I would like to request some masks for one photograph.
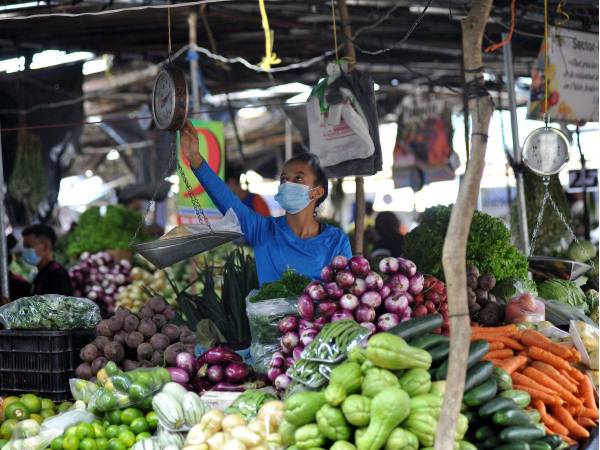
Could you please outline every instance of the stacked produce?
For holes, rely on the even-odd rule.
[[[160,297],[156,296],[150,299],[146,305],[136,315],[126,309],[119,308],[111,318],[103,320],[96,326],[96,337],[93,342],[82,348],[80,355],[83,362],[76,370],[76,377],[83,379],[90,379],[110,361],[118,364],[126,371],[140,367],[175,366],[177,355],[184,351],[193,353],[196,340],[194,333],[186,326],[179,326],[171,323],[175,316],[175,310]]]
[[[478,269],[474,266],[467,267],[467,291],[470,315],[472,322],[478,323],[484,326],[497,326],[504,322],[504,308],[502,304],[498,302],[496,297],[491,291],[496,287],[496,280],[494,276],[490,274],[481,275]]]
[[[134,267],[130,274],[131,284],[119,287],[117,291],[116,304],[119,307],[128,309],[132,312],[137,313],[152,296],[160,295],[164,298],[173,291],[168,284],[166,274],[163,270],[157,270],[153,273],[138,267]]]
[[[434,333],[441,334],[448,336],[449,332],[448,307],[446,288],[445,284],[440,280],[432,276],[426,276],[424,282],[422,292],[414,295],[411,304],[413,311],[413,316],[418,317],[422,317],[431,314],[439,313],[443,318],[443,322],[442,326],[435,330]]]
[[[190,428],[199,423],[203,415],[207,412],[207,408],[196,393],[187,391],[181,384],[171,382],[166,384],[158,394],[154,395],[152,402],[152,406],[161,424],[169,430],[174,431],[182,429],[184,427]]]
[[[252,367],[244,363],[242,357],[235,352],[223,346],[219,346],[208,350],[196,359],[190,372],[190,381],[194,389],[198,392],[202,392],[206,390],[226,391],[241,392],[249,388],[260,387],[257,383],[253,384],[249,383],[253,375]],[[181,353],[177,358],[178,362],[182,359],[186,359],[181,366],[189,367],[188,362],[193,355],[186,355],[184,358]]]
[[[115,261],[108,252],[103,251],[93,254],[86,252],[82,253],[77,264],[72,267],[69,272],[74,288],[74,295],[77,297],[86,297],[97,302],[104,313],[111,314],[115,312],[116,300],[119,288],[129,283],[129,277],[131,269],[131,264],[126,260]]]

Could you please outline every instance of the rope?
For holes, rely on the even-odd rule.
[[[167,9],[168,33],[168,53],[169,63],[171,63],[172,45],[171,27],[170,2]]]
[[[278,58],[276,54],[272,51],[274,43],[274,32],[270,29],[265,5],[264,0],[259,0],[259,6],[261,17],[262,26],[264,31],[265,37],[265,55],[261,61],[260,66],[266,71],[270,71],[271,65],[280,64],[282,60]]]
[[[544,121],[547,127],[549,121],[548,100],[549,71],[548,53],[549,49],[548,40],[548,0],[544,0],[544,81],[545,85],[544,92]]]
[[[334,0],[331,0],[332,24],[333,22],[333,35],[334,43],[335,57],[336,61],[339,61],[338,46],[337,35],[337,31],[336,16],[335,11]]]
[[[501,48],[507,44],[511,42],[513,34],[515,30],[516,14],[516,0],[512,0],[511,5],[511,22],[510,26],[509,31],[506,38],[500,42],[489,46],[485,50],[485,52],[493,52]]]

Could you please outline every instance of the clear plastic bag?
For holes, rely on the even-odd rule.
[[[284,298],[252,302],[249,300],[258,292],[254,290],[246,297],[246,311],[248,318],[252,340],[250,351],[257,373],[267,373],[272,354],[280,349],[280,342],[281,334],[278,327],[279,320],[290,315],[297,315],[297,298]]]
[[[505,314],[506,321],[510,323],[529,322],[541,322],[545,320],[545,305],[543,301],[537,298],[528,292],[527,292],[516,295],[507,302]]]
[[[312,361],[332,364],[340,362],[345,359],[348,351],[357,346],[364,344],[370,335],[370,331],[353,320],[342,320],[325,325],[315,338],[302,352],[302,359]]]
[[[56,330],[93,329],[101,319],[99,305],[88,299],[50,294],[22,298],[0,307],[0,323],[7,329]]]

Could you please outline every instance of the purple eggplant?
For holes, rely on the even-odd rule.
[[[392,313],[402,315],[406,309],[409,305],[409,301],[408,296],[404,293],[398,293],[391,295],[385,299],[384,303],[386,311]]]
[[[190,375],[194,373],[197,369],[196,362],[194,356],[190,353],[186,352],[182,352],[176,355],[176,367],[184,370]]]
[[[382,315],[377,319],[377,326],[378,330],[383,331],[387,331],[400,323],[400,318],[398,314],[390,313],[386,313]]]
[[[414,262],[407,259],[402,258],[398,258],[399,267],[399,271],[409,278],[414,276],[417,272],[417,268]]]
[[[171,379],[172,381],[180,384],[185,385],[189,382],[189,373],[185,370],[180,368],[172,367],[168,367],[167,369],[171,375]]]
[[[356,276],[361,277],[366,277],[370,270],[370,266],[368,260],[364,256],[360,255],[356,255],[351,258],[349,262],[350,269]]]
[[[232,392],[243,392],[247,389],[244,385],[240,385],[231,383],[224,382],[220,382],[216,384],[215,384],[211,390],[213,391]]]
[[[332,282],[335,276],[335,272],[333,268],[330,266],[324,266],[321,271],[321,272],[320,276],[322,281],[327,282]]]
[[[328,301],[324,302],[323,302],[318,305],[318,310],[321,315],[326,318],[328,318],[337,310],[337,306],[334,302]]]
[[[250,367],[243,363],[234,362],[229,364],[225,369],[224,373],[226,381],[234,383],[240,383],[244,381],[249,377],[250,373]]]
[[[355,281],[355,277],[353,273],[347,270],[340,270],[336,275],[336,282],[338,286],[342,289],[348,289],[353,286]]]
[[[331,263],[331,267],[336,270],[342,270],[346,268],[348,264],[348,258],[342,255],[337,255],[339,256],[334,257]]]
[[[336,282],[330,282],[325,285],[326,290],[329,297],[333,299],[339,299],[344,293],[343,289],[342,289],[338,286]]]
[[[341,297],[341,298],[339,302],[340,306],[345,310],[352,311],[358,307],[359,305],[359,299],[356,295],[350,294],[346,294]]]
[[[369,290],[379,291],[383,288],[384,284],[383,279],[377,272],[371,271],[366,275],[365,280],[366,285]]]
[[[298,326],[298,318],[295,316],[288,316],[281,319],[278,324],[279,331],[283,334],[296,330]]]
[[[381,295],[377,292],[375,291],[367,291],[361,296],[360,300],[361,304],[367,305],[373,307],[373,308],[377,308],[381,305],[382,301]]]
[[[354,295],[358,297],[362,296],[367,290],[367,285],[364,279],[360,278],[356,278],[354,283],[351,288],[350,286],[349,292]]]
[[[299,297],[298,302],[297,308],[300,315],[302,319],[308,320],[312,320],[314,317],[314,304],[312,299],[308,294],[304,294]]]
[[[241,356],[233,351],[223,346],[218,346],[208,350],[202,355],[207,364],[220,364],[232,362],[242,362],[243,360]]]
[[[218,383],[222,381],[223,381],[224,375],[224,370],[222,366],[218,365],[210,365],[207,371],[207,378],[214,383]]]
[[[319,301],[323,300],[327,297],[327,293],[322,283],[318,281],[314,281],[309,283],[305,289],[305,293],[314,301]]]
[[[334,313],[331,317],[330,322],[334,322],[342,320],[353,320],[354,318],[352,312],[347,310],[342,310]]]
[[[408,292],[414,295],[422,292],[424,284],[424,277],[421,273],[416,273],[415,275],[410,278]]]
[[[200,377],[196,377],[192,382],[192,385],[193,391],[199,394],[203,393],[205,391],[209,390],[214,386],[211,382],[206,379]]]
[[[375,309],[368,305],[362,304],[356,309],[355,314],[356,320],[359,322],[374,322],[376,315]]]
[[[379,272],[387,274],[394,274],[398,272],[399,268],[399,263],[397,259],[392,257],[384,257],[379,263]]]

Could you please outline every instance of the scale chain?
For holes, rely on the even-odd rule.
[[[548,187],[548,183],[544,183],[545,185],[544,195],[541,207],[537,217],[531,239],[530,251],[529,256],[532,256],[535,249],[537,239],[540,233],[543,216],[548,198],[550,198],[549,188]]]
[[[211,231],[213,231],[212,227],[200,204],[198,200],[193,193],[191,186],[189,183],[181,164],[178,164],[178,170],[180,175],[183,180],[185,185],[194,209],[196,216],[200,224],[205,223]]]

